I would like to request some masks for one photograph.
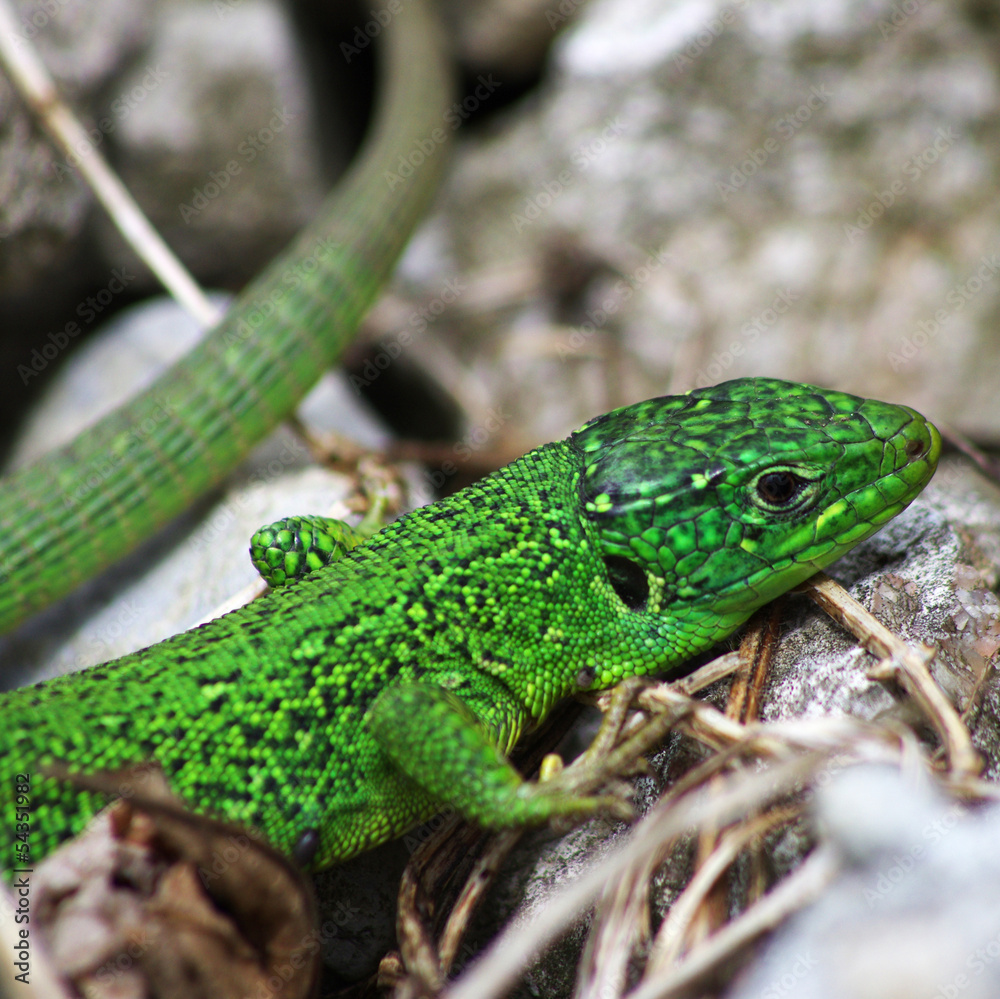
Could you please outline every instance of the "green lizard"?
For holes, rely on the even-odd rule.
[[[80,673],[1,695],[0,843],[16,843],[12,797],[16,774],[31,774],[32,861],[81,828],[101,801],[42,774],[56,760],[85,773],[155,759],[189,805],[254,829],[308,866],[319,869],[397,835],[447,803],[486,826],[542,822],[556,815],[589,813],[598,802],[523,781],[502,756],[561,699],[577,691],[606,689],[624,677],[661,673],[729,634],[758,607],[825,566],[902,510],[933,475],[941,444],[936,429],[910,408],[760,377],[634,404],[593,420],[565,440],[544,445],[452,497],[413,512],[317,570],[298,576],[293,559],[277,558],[297,578],[241,610],[140,652]],[[265,545],[257,560],[272,562]]]

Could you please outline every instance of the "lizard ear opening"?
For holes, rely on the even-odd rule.
[[[634,611],[645,611],[649,596],[649,585],[646,573],[638,564],[620,556],[605,556],[604,561],[612,588],[628,609]]]

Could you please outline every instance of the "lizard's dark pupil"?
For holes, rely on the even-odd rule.
[[[788,471],[778,471],[763,475],[758,481],[757,486],[758,495],[766,502],[773,505],[785,505],[795,498],[802,486],[803,480]]]

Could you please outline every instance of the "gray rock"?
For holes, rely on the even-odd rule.
[[[132,103],[115,128],[116,163],[122,178],[171,246],[202,279],[231,281],[252,276],[313,215],[328,186],[319,167],[316,112],[308,84],[304,58],[287,9],[273,0],[241,0],[235,3],[160,2],[150,47],[119,82],[122,95]],[[99,223],[100,238],[109,259],[118,260],[124,252],[129,266],[140,267],[106,219]]]
[[[1000,992],[1000,860],[995,847],[1000,830],[1000,808],[992,807],[971,815],[957,803],[944,801],[924,785],[904,780],[895,770],[860,766],[842,774],[818,795],[818,820],[826,838],[841,852],[844,867],[818,903],[796,917],[780,931],[746,978],[728,994],[733,999],[779,996],[788,999],[901,999],[918,995],[942,999],[991,999]]]
[[[101,0],[84,4],[63,0],[14,0],[18,18],[18,35],[36,47],[48,70],[56,78],[66,94],[72,98],[90,92],[103,83],[130,57],[136,53],[149,37],[151,16],[156,0],[141,0],[137,3],[126,0]]]
[[[48,451],[68,442],[78,433],[150,385],[162,371],[196,345],[203,335],[197,324],[169,298],[158,298],[128,308],[103,325],[92,338],[75,351],[70,362],[49,382],[39,403],[26,419],[9,456],[6,471],[11,471],[29,464]],[[226,308],[230,300],[229,296],[216,294],[209,297],[220,311]]]
[[[5,124],[0,134],[0,294],[25,294],[53,266],[72,252],[72,242],[80,234],[92,197],[62,156],[39,130],[5,76],[0,73],[0,120]],[[99,0],[86,4],[52,0],[43,3],[20,0],[15,4],[16,38],[34,45],[60,87],[61,94],[85,113],[97,102],[100,91],[146,41],[153,0]],[[101,146],[107,134],[99,129],[92,133],[95,144]]]
[[[458,278],[468,290],[435,330],[500,403],[548,440],[615,404],[737,376],[767,373],[906,402],[975,433],[994,436],[1000,424],[995,323],[1000,301],[995,162],[1000,154],[995,26],[968,7],[830,0],[809,4],[646,0],[608,0],[548,6],[567,15],[540,91],[461,146],[435,224],[446,250],[439,270],[422,288],[431,299],[445,278]],[[506,79],[497,75],[495,98],[502,98]]]
[[[274,0],[237,0],[230,2],[167,0],[107,0],[86,4],[50,0],[19,4],[20,34],[35,46],[88,133],[88,142],[68,156],[58,153],[38,131],[5,78],[0,77],[0,114],[6,126],[0,141],[0,295],[25,296],[55,275],[54,267],[78,256],[77,269],[55,283],[67,286],[67,311],[72,313],[76,288],[101,281],[106,270],[124,264],[150,280],[101,210],[91,213],[95,200],[76,174],[76,164],[95,150],[111,160],[138,201],[188,266],[205,280],[237,284],[253,275],[310,217],[330,184],[324,168],[341,166],[343,136],[334,106],[323,115],[329,162],[321,167],[317,147],[318,121],[308,81],[305,57],[286,8]],[[83,254],[80,239],[96,240],[102,252]]]

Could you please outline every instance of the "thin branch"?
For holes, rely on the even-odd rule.
[[[97,150],[92,148],[85,156],[77,156],[76,149],[90,145],[86,130],[59,96],[54,82],[31,43],[17,31],[17,22],[7,0],[0,0],[0,64],[31,111],[38,119],[57,147],[68,157],[76,160],[78,169],[107,211],[123,237],[178,302],[203,326],[210,327],[218,322],[220,313],[169,248],[117,176]]]
[[[821,849],[812,854],[800,868],[773,889],[752,907],[717,932],[695,951],[671,974],[649,980],[628,995],[627,999],[678,999],[694,984],[718,968],[754,939],[776,927],[791,915],[816,899],[833,878],[838,868],[831,850]]]
[[[684,890],[673,903],[657,934],[650,955],[644,978],[650,980],[665,974],[678,959],[682,951],[687,926],[694,918],[700,906],[717,881],[736,859],[741,850],[777,826],[791,821],[802,813],[802,805],[793,805],[773,810],[730,829],[723,833],[716,848],[694,875]]]
[[[969,437],[951,427],[939,424],[939,428],[945,441],[953,446],[971,460],[981,473],[991,481],[995,483],[1000,483],[1000,462],[973,443]]]
[[[515,828],[501,831],[492,837],[483,855],[477,862],[472,872],[467,879],[440,936],[438,947],[441,970],[442,974],[448,974],[458,954],[460,943],[476,910],[495,880],[501,865],[523,834],[523,829]]]
[[[928,668],[936,652],[926,644],[916,648],[904,642],[881,623],[834,581],[822,573],[818,573],[802,587],[811,599],[857,638],[864,648],[882,660],[869,672],[872,677],[880,680],[897,679],[936,729],[946,750],[951,772],[961,779],[977,775],[983,767],[968,730],[954,707],[934,680]]]
[[[789,793],[817,767],[819,757],[809,754],[777,765],[752,775],[740,774],[726,785],[724,793],[712,795],[697,792],[665,813],[655,807],[639,825],[625,847],[617,850],[571,885],[555,894],[536,918],[527,920],[504,930],[468,974],[444,993],[447,999],[496,999],[506,993],[531,961],[568,927],[583,909],[593,902],[607,883],[621,878],[629,867],[658,852],[664,842],[688,830],[700,828],[707,823],[728,824],[745,814],[747,810]]]

